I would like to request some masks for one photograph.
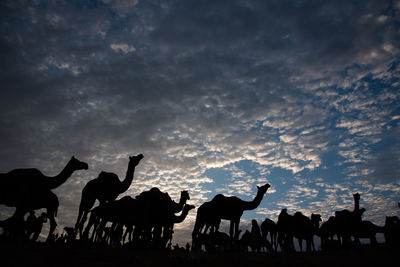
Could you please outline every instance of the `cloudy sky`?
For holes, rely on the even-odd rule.
[[[282,208],[288,208],[289,214],[299,210],[305,214],[320,213],[325,221],[336,210],[353,207],[352,193],[361,193],[361,206],[367,209],[364,218],[383,225],[385,215],[399,215],[397,204],[400,199],[400,44],[400,1],[347,1],[279,0],[275,1],[227,0],[146,1],[142,0],[98,1],[11,1],[0,3],[0,79],[1,85],[0,112],[0,173],[17,168],[36,167],[49,176],[57,174],[72,156],[89,163],[89,170],[76,172],[67,182],[55,190],[61,202],[57,219],[60,233],[64,226],[74,226],[82,188],[102,170],[116,173],[123,180],[130,155],[143,153],[145,157],[137,167],[134,180],[126,194],[134,196],[153,187],[158,187],[178,202],[180,190],[188,190],[191,196],[189,203],[197,206],[219,193],[251,200],[256,193],[256,186],[269,182],[271,187],[258,209],[244,212],[242,228],[254,217],[260,222],[267,217],[275,219]],[[194,209],[184,223],[176,226],[174,242],[189,242],[196,213]],[[13,210],[0,205],[1,220],[7,218]]]

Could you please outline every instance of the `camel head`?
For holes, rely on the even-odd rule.
[[[258,191],[264,194],[265,193],[267,192],[268,188],[270,188],[270,184],[266,183],[268,184],[266,184],[262,186],[257,186]]]
[[[288,213],[287,212],[287,208],[283,208],[280,213],[280,215],[287,215]]]
[[[320,214],[316,214],[312,213],[311,215],[311,219],[312,221],[316,221],[317,222],[322,221],[321,216]]]
[[[88,168],[88,164],[84,162],[82,162],[77,159],[73,156],[68,163],[68,164],[72,169],[77,170],[87,170]]]
[[[190,197],[188,191],[184,190],[185,191],[181,191],[181,199],[185,200],[183,201],[190,200]]]
[[[360,199],[360,194],[358,193],[357,193],[353,194],[353,196],[354,200],[359,201]]]
[[[399,225],[400,221],[398,217],[396,216],[386,216],[385,225],[386,226],[388,226]]]
[[[134,164],[132,165],[137,166],[139,164],[140,160],[144,158],[143,154],[139,154],[136,156],[129,156],[129,164]]]
[[[366,210],[365,208],[361,208],[359,212],[360,212],[360,215],[361,217]]]
[[[185,204],[184,209],[182,210],[186,210],[189,211],[195,208],[195,206],[193,205]]]
[[[311,216],[311,220],[314,226],[315,225],[317,227],[319,226],[319,222],[322,221],[321,216],[320,214],[316,214],[312,213]]]

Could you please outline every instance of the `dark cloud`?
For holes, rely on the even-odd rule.
[[[323,165],[324,153],[334,151],[346,162],[340,170],[347,175],[372,181],[380,176],[387,182],[398,180],[398,146],[381,146],[398,127],[391,119],[398,114],[399,93],[398,48],[399,3],[394,1],[140,1],[2,1],[0,9],[0,81],[2,88],[0,103],[1,144],[0,169],[5,172],[18,167],[37,167],[49,173],[56,173],[72,155],[89,162],[89,170],[58,189],[69,213],[75,210],[83,184],[103,170],[116,172],[123,177],[128,154],[145,153],[145,158],[138,173],[138,183],[132,192],[137,192],[158,182],[165,190],[178,191],[180,186],[194,188],[198,199],[205,199],[208,191],[202,184],[208,182],[205,170],[237,163],[245,159],[253,162],[260,168],[278,168],[290,171],[302,179],[303,171],[317,171]]]

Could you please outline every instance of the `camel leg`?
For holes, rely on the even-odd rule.
[[[202,247],[198,244],[198,240],[200,236],[205,225],[206,224],[202,223],[198,216],[197,216],[194,227],[192,233],[192,249],[198,249],[198,246]]]
[[[234,225],[234,221],[232,219],[230,222],[230,233],[229,231],[230,235],[230,239],[233,240]]]
[[[311,244],[311,240],[308,236],[308,238],[306,238],[306,250],[307,252],[311,252],[312,251]]]
[[[85,239],[85,240],[89,238],[89,233],[92,226],[93,226],[93,228],[92,235],[90,239],[93,241],[94,236],[97,229],[100,221],[100,217],[98,216],[97,212],[93,210],[90,215],[89,218],[89,220],[85,229],[81,235],[80,239]],[[83,229],[83,224],[82,227]]]
[[[234,227],[235,225],[234,232],[235,230],[234,235],[235,241],[239,240],[238,239],[239,228],[240,218],[235,222]]]
[[[49,241],[53,241],[54,238],[53,233],[57,225],[55,218],[57,216],[57,212],[59,204],[58,198],[55,194],[50,191],[47,197],[47,215],[49,219],[50,227],[48,236],[46,241],[49,242]]]
[[[295,251],[294,242],[294,236],[290,234],[289,236],[289,233],[286,237],[285,243],[288,243],[284,245],[287,247],[288,251]]]
[[[314,236],[312,236],[311,239],[310,243],[311,241],[311,251],[315,251],[314,238]]]
[[[56,221],[55,220],[54,216],[49,216],[50,228],[48,238],[47,236],[47,241],[52,241],[54,237],[53,238],[53,233],[57,225]]]
[[[94,206],[96,199],[86,197],[86,195],[83,191],[81,201],[79,206],[78,217],[75,226],[75,231],[77,232],[79,231],[80,238],[82,238],[82,233],[84,225],[85,221],[86,222],[89,210]]]
[[[277,249],[277,245],[278,247],[277,240],[277,232],[273,232],[273,234],[271,231],[271,241],[273,245],[275,252]]]
[[[103,239],[105,239],[107,243],[107,240],[111,234],[112,230],[110,227],[110,233],[107,237],[106,234],[105,232],[104,232],[106,224],[107,224],[107,220],[103,219],[102,219],[96,231],[96,235],[95,242],[103,242]]]
[[[300,251],[301,253],[302,251],[302,242],[303,244],[302,240],[303,241],[301,238],[297,238],[298,240]]]

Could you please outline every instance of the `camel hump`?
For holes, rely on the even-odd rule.
[[[219,201],[225,199],[223,198],[227,198],[222,194],[219,194],[215,195],[211,201],[214,202],[215,201]]]
[[[130,196],[123,196],[123,197],[117,200],[118,201],[131,201],[133,198]]]
[[[165,193],[161,192],[159,188],[155,187],[154,187],[149,190],[150,191],[145,191],[139,194],[136,198],[136,199],[144,201],[147,201],[161,203],[170,203],[167,201],[172,201],[168,193]]]
[[[293,215],[297,217],[301,217],[306,216],[301,213],[303,212],[298,211]]]
[[[2,175],[1,187],[7,187],[10,191],[16,190],[20,190],[21,186],[26,189],[30,187],[33,191],[33,188],[41,188],[45,187],[46,179],[43,179],[44,176],[41,171],[35,168],[26,168],[22,169],[15,169],[7,173]]]
[[[335,216],[338,217],[343,216],[347,216],[351,214],[351,212],[349,210],[345,209],[340,211],[335,211]]]
[[[119,183],[119,179],[118,177],[115,173],[109,172],[101,171],[98,177],[96,178],[99,179],[101,181],[118,181]]]
[[[17,177],[19,177],[15,179],[19,179],[27,177],[26,179],[30,179],[38,177],[42,177],[44,176],[42,172],[35,168],[23,168],[21,169],[15,169],[7,173],[7,175],[9,175]]]

